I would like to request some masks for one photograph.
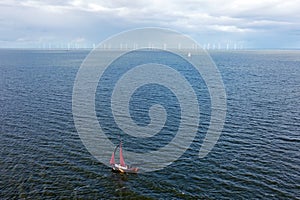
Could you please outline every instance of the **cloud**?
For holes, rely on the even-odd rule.
[[[85,38],[81,37],[77,38],[76,38],[70,42],[77,43],[83,43],[87,40]]]
[[[69,42],[74,41],[78,38],[85,38],[85,42],[95,43],[114,33],[127,29],[148,26],[156,26],[172,28],[207,41],[218,40],[232,40],[236,39],[240,40],[255,41],[255,38],[267,37],[271,35],[275,38],[283,34],[286,35],[286,44],[299,35],[300,29],[300,14],[299,10],[300,0],[268,0],[260,1],[256,0],[250,1],[226,0],[189,0],[185,1],[175,0],[132,1],[117,0],[113,1],[93,0],[88,1],[78,0],[71,0],[67,1],[57,0],[50,1],[50,0],[41,1],[33,0],[3,0],[0,4],[0,41],[11,41],[11,45],[23,43],[18,38],[28,38],[37,44],[43,42],[51,42],[55,41],[64,42]],[[0,42],[0,46],[5,43]],[[281,39],[284,44],[285,40]]]

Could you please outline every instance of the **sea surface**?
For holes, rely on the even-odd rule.
[[[129,198],[142,199],[266,199],[300,199],[300,51],[292,50],[213,51],[209,52],[221,74],[226,92],[227,110],[223,131],[218,141],[210,153],[205,158],[199,158],[198,153],[209,125],[211,113],[211,99],[205,83],[201,77],[189,66],[175,58],[170,61],[176,69],[190,81],[199,100],[200,120],[198,131],[192,143],[181,157],[160,171],[136,174],[119,174],[111,172],[110,168],[93,157],[81,140],[75,127],[72,110],[72,95],[74,83],[79,67],[90,51],[84,50],[65,51],[61,50],[12,50],[0,49],[0,199],[109,199]],[[114,144],[118,144],[119,136],[123,141],[124,150],[142,153],[157,150],[170,142],[178,130],[180,118],[180,106],[175,95],[168,89],[160,85],[152,84],[146,85],[136,90],[130,102],[131,116],[138,125],[145,126],[150,122],[148,112],[151,105],[159,103],[165,108],[168,115],[165,125],[161,132],[149,138],[137,138],[122,132],[114,120],[109,101],[113,86],[104,82],[110,80],[117,81],[120,77],[135,55],[129,55],[111,66],[99,83],[95,97],[95,106],[98,121],[104,131]],[[133,64],[139,65],[146,59],[164,58],[161,52],[144,51]]]

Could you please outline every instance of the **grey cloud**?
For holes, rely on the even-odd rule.
[[[61,0],[32,1],[23,0],[19,1],[5,0],[0,3],[0,40],[13,40],[15,41],[19,38],[36,38],[36,42],[57,40],[66,41],[70,41],[85,37],[86,41],[98,41],[112,33],[131,28],[147,26],[156,26],[172,28],[197,37],[197,33],[201,39],[214,40],[228,38],[234,39],[235,38],[244,39],[256,37],[263,37],[270,34],[278,38],[283,32],[287,35],[291,34],[293,38],[300,28],[299,0],[276,1],[242,1],[232,0],[228,1],[222,0],[201,1],[193,0],[182,1],[176,0],[172,1],[168,0],[163,1],[155,0],[151,2],[143,0],[139,1],[128,1],[120,0],[112,1],[92,0],[88,1],[78,0],[61,1]],[[212,38],[212,33],[215,35],[215,39]]]

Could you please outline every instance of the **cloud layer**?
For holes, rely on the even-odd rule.
[[[63,1],[59,0],[50,1],[24,0],[1,0],[0,5],[0,47],[40,47],[52,45],[57,47],[69,45],[91,46],[93,43],[97,43],[111,35],[127,29],[149,26],[154,26],[171,28],[190,35],[196,39],[200,44],[233,45],[233,43],[250,48],[300,48],[300,42],[300,0],[289,0],[285,1],[279,0],[250,1],[224,0],[192,0],[182,1],[178,0],[128,1],[120,0],[112,1],[92,0],[88,1],[78,0]]]

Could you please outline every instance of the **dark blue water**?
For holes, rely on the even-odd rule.
[[[180,199],[199,198],[210,198],[214,199],[227,198],[235,199],[248,198],[299,199],[300,183],[300,103],[300,51],[269,51],[211,52],[212,57],[221,73],[227,94],[227,114],[224,129],[218,142],[208,156],[202,159],[197,157],[209,121],[210,111],[210,101],[205,84],[202,82],[197,94],[200,102],[201,120],[198,133],[193,143],[184,155],[168,167],[160,171],[135,175],[123,175],[112,173],[108,167],[97,160],[86,150],[75,129],[72,112],[72,90],[77,71],[89,51],[41,51],[19,50],[0,50],[0,150],[0,199],[24,198],[33,199],[58,198],[82,198],[86,199],[113,198],[176,198]],[[129,150],[144,151],[162,146],[169,142],[178,124],[177,114],[179,107],[176,103],[176,97],[160,86],[152,85],[143,87],[136,91],[131,103],[133,119],[140,125],[147,124],[148,117],[145,111],[153,103],[157,103],[156,98],[164,98],[163,104],[172,103],[169,112],[174,114],[168,120],[164,130],[167,136],[161,140],[157,134],[152,141],[141,141],[131,145],[133,138],[122,135]],[[100,108],[102,102],[98,100],[96,106],[98,120],[104,124],[107,134],[118,129],[110,117],[104,119]],[[187,68],[182,70],[191,80],[198,77]],[[101,95],[101,87],[97,88],[96,101]],[[148,104],[140,103],[146,97]],[[150,94],[146,91],[154,91]],[[156,88],[151,90],[147,87]]]

